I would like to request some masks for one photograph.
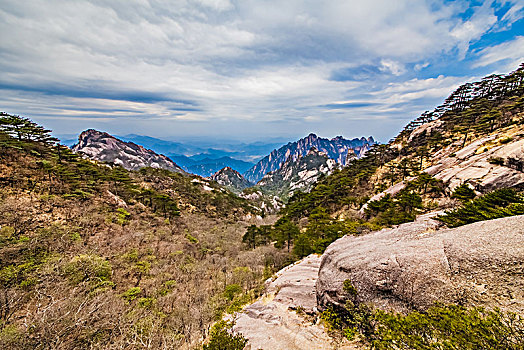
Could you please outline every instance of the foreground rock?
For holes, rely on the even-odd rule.
[[[415,222],[361,236],[346,236],[332,243],[323,255],[317,283],[317,299],[321,309],[331,304],[343,305],[345,297],[342,287],[344,280],[349,279],[357,289],[360,300],[385,310],[406,311],[412,308],[425,309],[436,302],[495,307],[519,313],[524,312],[524,216],[510,217],[476,223],[452,229],[438,229],[438,223],[427,216],[420,218]]]
[[[274,280],[267,282],[267,294],[262,298],[244,309],[242,313],[237,316],[234,330],[243,334],[249,340],[248,349],[286,350],[311,349],[319,350],[324,349],[357,349],[348,345],[336,344],[334,340],[328,336],[323,326],[315,321],[314,317],[306,315],[306,313],[313,314],[316,310],[316,299],[315,288],[320,262],[320,257],[316,255],[311,255],[297,263],[287,267],[279,272]]]

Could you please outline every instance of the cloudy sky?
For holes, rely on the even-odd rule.
[[[91,127],[118,134],[135,133],[174,140],[201,137],[223,140],[266,140],[272,138],[296,139],[311,132],[327,137],[372,135],[383,142],[392,137],[410,120],[440,103],[458,85],[493,72],[503,73],[516,69],[524,56],[524,2],[520,0],[467,1],[409,0],[124,0],[0,0],[0,110],[29,117],[60,134],[74,134]]]

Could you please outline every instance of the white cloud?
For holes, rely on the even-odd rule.
[[[404,65],[403,65],[398,62],[392,60],[386,59],[382,59],[380,63],[382,65],[379,69],[382,71],[388,71],[397,76],[402,74],[406,72]]]
[[[48,118],[53,115],[63,118],[96,118],[100,121],[110,114],[118,120],[150,120],[161,127],[160,120],[192,122],[234,121],[283,121],[293,123],[333,120],[329,118],[360,119],[364,116],[385,118],[403,111],[408,115],[421,106],[416,101],[443,98],[456,83],[465,77],[406,80],[444,55],[452,55],[457,49],[463,59],[471,43],[493,28],[496,20],[490,3],[468,9],[473,13],[466,22],[460,16],[469,7],[466,0],[450,2],[408,0],[388,1],[384,0],[311,2],[306,0],[175,0],[76,0],[4,0],[0,6],[0,84],[14,87],[0,96],[0,103],[10,111]],[[383,75],[379,78],[359,82],[331,80],[333,71],[347,67],[370,66]],[[481,50],[478,67],[505,59],[522,59],[522,41],[507,47],[499,44],[498,50]],[[377,102],[374,106],[336,111],[321,109],[332,101]],[[499,1],[511,7],[504,17],[505,24],[517,19],[523,14],[518,2]],[[140,94],[163,97],[149,101]],[[412,104],[404,108],[394,104]],[[136,100],[125,96],[136,94]]]
[[[453,37],[457,39],[457,46],[459,50],[459,59],[464,59],[469,48],[471,41],[479,39],[483,34],[490,30],[497,21],[497,18],[494,14],[494,9],[492,8],[493,0],[489,1],[485,1],[479,9],[473,14],[469,20],[459,23],[452,29],[451,34]]]
[[[520,63],[524,62],[524,36],[518,36],[513,40],[481,50],[478,54],[481,57],[474,63],[473,67],[482,67],[502,61],[504,62],[503,68],[505,71],[515,69]]]

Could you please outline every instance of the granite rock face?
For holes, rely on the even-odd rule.
[[[504,139],[503,135],[494,134],[477,140],[454,152],[457,146],[453,144],[433,155],[431,165],[423,171],[444,182],[450,192],[463,183],[468,183],[478,191],[483,193],[506,187],[511,188],[524,188],[524,134],[514,136],[510,142],[504,143],[499,142]],[[378,200],[387,194],[394,196],[406,186],[407,182],[414,180],[414,177],[409,177],[402,181],[398,182],[384,191],[372,196],[368,202]],[[364,215],[367,203],[360,210],[360,214]]]
[[[523,169],[524,161],[524,138],[516,139],[508,143],[492,145],[491,144],[496,141],[496,135],[477,140],[454,154],[444,156],[434,165],[426,169],[425,172],[447,183],[451,190],[465,182],[470,183],[479,190],[483,192],[505,187],[517,187],[524,184],[524,173]]]
[[[304,314],[313,314],[316,310],[316,301],[315,286],[318,275],[318,271],[320,264],[320,257],[316,255],[310,255],[302,260],[279,271],[274,279],[266,281],[267,291],[266,295],[254,303],[246,307],[241,313],[236,316],[236,323],[234,329],[248,339],[247,349],[287,350],[312,349],[318,350],[329,349],[356,349],[356,345],[348,344],[338,344],[328,335],[323,326],[312,317]]]
[[[329,305],[342,306],[347,298],[342,287],[344,281],[349,279],[356,288],[361,302],[370,303],[381,309],[402,312],[412,309],[425,309],[436,302],[495,307],[519,313],[524,312],[524,215],[474,223],[453,229],[439,229],[439,224],[427,216],[422,216],[412,223],[403,224],[393,229],[386,229],[362,236],[346,236],[332,243],[323,255],[316,287],[318,306],[321,310]]]

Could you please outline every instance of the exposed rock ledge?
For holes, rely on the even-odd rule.
[[[427,216],[420,218],[415,222],[361,236],[346,236],[332,243],[323,255],[316,288],[319,308],[323,308],[330,304],[342,305],[345,299],[342,285],[344,280],[350,279],[357,290],[362,301],[387,310],[405,311],[411,308],[424,309],[436,302],[495,307],[519,313],[524,312],[524,215],[480,222],[452,229],[435,230],[438,224]]]
[[[315,317],[308,317],[295,311],[298,307],[308,314],[316,311],[316,303],[315,284],[317,279],[320,262],[320,257],[316,255],[310,255],[302,260],[279,271],[274,280],[267,280],[267,294],[262,298],[244,309],[242,313],[237,315],[234,330],[243,334],[249,341],[247,349],[287,350],[324,349],[357,349],[356,345],[344,344],[336,344],[333,339],[328,336],[323,326],[315,321]]]

